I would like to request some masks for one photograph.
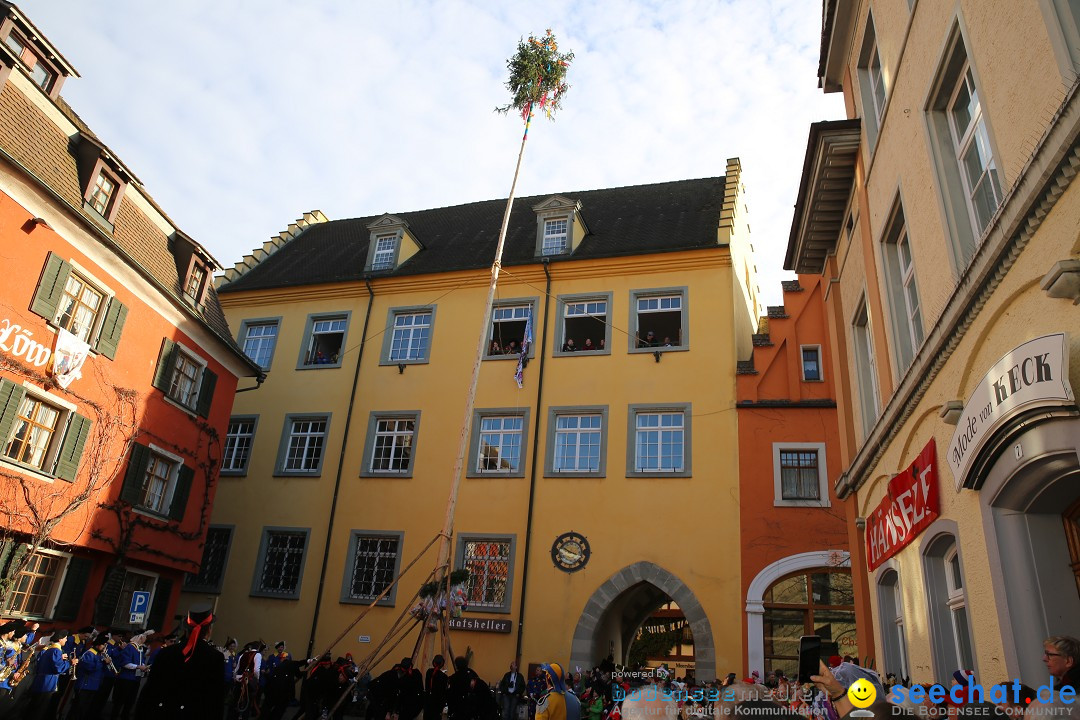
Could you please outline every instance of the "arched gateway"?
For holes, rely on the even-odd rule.
[[[651,562],[641,561],[622,569],[597,588],[586,603],[576,627],[571,646],[570,667],[594,667],[611,652],[622,662],[639,627],[653,612],[670,598],[681,608],[693,634],[695,653],[695,674],[698,679],[711,680],[716,677],[715,647],[710,623],[704,609],[692,591],[671,573]]]

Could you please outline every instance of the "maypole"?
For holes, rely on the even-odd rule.
[[[450,556],[455,512],[469,439],[480,370],[487,345],[487,339],[509,221],[532,117],[537,109],[543,111],[549,119],[553,119],[554,112],[560,108],[562,96],[569,88],[565,81],[567,69],[574,53],[559,53],[555,37],[549,28],[541,39],[533,36],[519,42],[517,52],[506,62],[510,75],[505,85],[513,96],[512,102],[495,110],[504,114],[513,109],[521,113],[525,125],[513,178],[500,229],[477,347],[460,433],[458,450],[452,472],[443,530],[434,575],[449,587]],[[453,604],[448,599],[444,608],[440,608],[441,632],[448,636],[448,623]],[[425,656],[430,654],[430,643],[425,649]],[[428,632],[429,627],[426,623],[421,633]]]

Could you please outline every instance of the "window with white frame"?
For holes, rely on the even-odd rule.
[[[184,290],[185,297],[192,305],[198,305],[202,298],[204,285],[208,274],[207,268],[198,261],[193,261],[186,280]]]
[[[929,629],[935,666],[939,681],[947,680],[950,672],[957,667],[967,669],[973,668],[974,652],[966,600],[962,565],[955,534],[955,523],[952,532],[940,533],[924,540],[923,554],[926,594],[930,619]]]
[[[188,410],[197,412],[202,417],[208,417],[212,405],[217,379],[217,375],[207,367],[207,361],[185,346],[164,338],[152,385],[162,391],[168,399]]]
[[[372,473],[404,473],[410,471],[416,426],[415,418],[378,418],[376,422],[373,448],[369,467]]]
[[[868,14],[862,48],[859,59],[858,70],[861,92],[863,99],[863,114],[867,121],[866,126],[870,147],[875,144],[883,118],[886,102],[886,88],[872,14]]]
[[[627,476],[690,476],[690,404],[678,404],[673,406],[657,405],[631,405],[628,413]]]
[[[551,468],[554,473],[599,473],[601,468],[601,450],[603,434],[603,417],[599,412],[586,414],[559,414],[555,416],[554,445]]]
[[[806,345],[800,347],[801,363],[803,380],[809,382],[815,382],[823,380],[823,376],[821,364],[821,349],[820,345]]]
[[[106,216],[112,198],[116,190],[116,183],[109,178],[104,171],[100,171],[96,177],[88,199],[90,206],[102,216]]]
[[[924,333],[920,301],[911,244],[902,207],[898,203],[887,230],[883,247],[886,267],[886,286],[895,327],[896,342],[901,369],[909,367],[924,340]]]
[[[105,295],[75,272],[71,272],[68,276],[59,304],[55,321],[57,325],[85,342],[90,342],[105,302]]]
[[[392,534],[357,532],[353,531],[350,545],[350,554],[351,560],[343,600],[350,601],[362,600],[370,602],[384,592],[393,581],[397,573],[400,557],[401,534]],[[394,600],[391,592],[384,604],[391,604]]]
[[[529,319],[533,309],[532,303],[501,304],[494,306],[492,310],[492,323],[486,356],[492,357],[510,354],[516,357],[520,352]]]
[[[830,503],[827,481],[826,449],[824,443],[796,442],[778,442],[772,444],[772,453],[774,484],[774,507],[828,507]]]
[[[421,312],[406,312],[396,313],[393,318],[393,326],[388,359],[392,362],[413,361],[425,361],[428,357],[433,314],[430,310]]]
[[[544,220],[544,228],[542,245],[541,250],[541,255],[557,255],[566,253],[568,246],[568,218],[562,217],[560,218],[552,218]]]
[[[947,603],[950,614],[953,636],[962,668],[974,668],[963,579],[958,551],[954,545],[944,556],[946,584],[948,591]]]
[[[225,442],[221,470],[222,474],[241,474],[246,472],[250,458],[256,424],[256,417],[235,417],[230,419]]]
[[[48,550],[40,549],[30,554],[21,571],[12,579],[11,588],[5,608],[5,614],[13,616],[30,617],[45,617],[51,614],[60,586],[60,582],[68,561],[68,556]]]
[[[577,297],[559,298],[563,309],[560,320],[561,330],[558,341],[560,350],[556,354],[575,352],[606,352],[610,337],[608,317],[611,295],[593,298]]]
[[[45,467],[55,446],[55,441],[62,430],[61,421],[64,416],[64,409],[28,393],[22,399],[15,418],[14,431],[4,451],[4,456],[16,462],[40,469]]]
[[[953,91],[948,109],[948,113],[957,163],[962,167],[961,176],[976,230],[979,234],[986,227],[1001,201],[1002,195],[998,173],[990,146],[990,141],[978,93],[970,64],[965,65]]]
[[[910,674],[907,655],[905,628],[903,609],[898,572],[891,568],[886,568],[879,574],[878,585],[879,617],[883,641],[884,661],[883,674],[893,674],[898,678],[909,678]]]
[[[155,445],[144,445],[135,442],[131,446],[128,465],[119,497],[138,511],[182,522],[186,513],[195,474],[194,469],[183,464],[183,458]]]
[[[880,411],[880,397],[870,314],[864,297],[860,302],[852,322],[853,347],[862,421],[863,437],[868,436],[876,421]]]
[[[253,361],[265,370],[269,370],[276,344],[279,323],[275,320],[263,322],[244,322],[242,334],[243,352]]]
[[[479,419],[480,425],[478,439],[476,472],[481,474],[518,473],[520,469],[524,419],[521,415],[507,416],[495,416],[481,415]]]
[[[341,358],[348,321],[347,316],[322,316],[309,318],[309,327],[303,365],[308,367],[327,366],[339,367],[341,363]]]
[[[203,365],[196,363],[194,359],[183,351],[175,352],[174,369],[167,396],[182,405],[189,407],[194,406],[196,401],[200,377]]]
[[[459,545],[458,565],[470,572],[466,588],[467,607],[471,610],[502,611],[509,609],[512,554],[513,543],[510,539],[496,538],[464,538]]]
[[[157,452],[152,451],[144,474],[141,492],[136,505],[143,509],[159,514],[165,514],[168,509],[167,503],[170,498],[170,492],[175,481],[180,463],[174,459]]]
[[[393,268],[396,255],[397,244],[398,238],[396,234],[378,235],[375,240],[375,249],[372,258],[371,270],[385,270]]]
[[[286,432],[283,456],[279,465],[280,472],[287,474],[318,474],[321,470],[329,421],[327,416],[312,416],[298,417],[288,416],[286,420]]]
[[[293,599],[299,596],[307,545],[309,530],[305,529],[279,528],[265,528],[264,532],[252,590],[252,595]]]
[[[38,472],[71,482],[75,479],[92,423],[89,419],[77,413],[74,406],[58,397],[35,388],[16,384],[0,378],[0,455],[6,460],[32,469]]]
[[[631,291],[631,326],[633,330],[631,341],[631,351],[651,351],[687,347],[687,321],[686,290],[682,288],[665,290]]]

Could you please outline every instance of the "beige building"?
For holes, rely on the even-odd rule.
[[[1047,681],[1040,641],[1050,634],[1080,635],[1080,458],[1080,424],[1073,389],[1080,380],[1080,238],[1080,184],[1072,182],[1080,167],[1080,105],[1076,81],[1080,60],[1080,5],[1066,0],[987,1],[983,0],[826,1],[818,81],[826,92],[843,91],[849,119],[812,126],[787,255],[787,269],[824,276],[834,363],[837,368],[843,472],[834,484],[847,509],[861,649],[872,648],[879,668],[921,681],[946,681],[957,667],[972,668],[985,683],[1015,677],[1034,687]]]

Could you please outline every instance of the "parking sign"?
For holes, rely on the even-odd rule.
[[[140,625],[145,622],[150,602],[150,591],[135,591],[132,595],[129,624],[134,625]]]

